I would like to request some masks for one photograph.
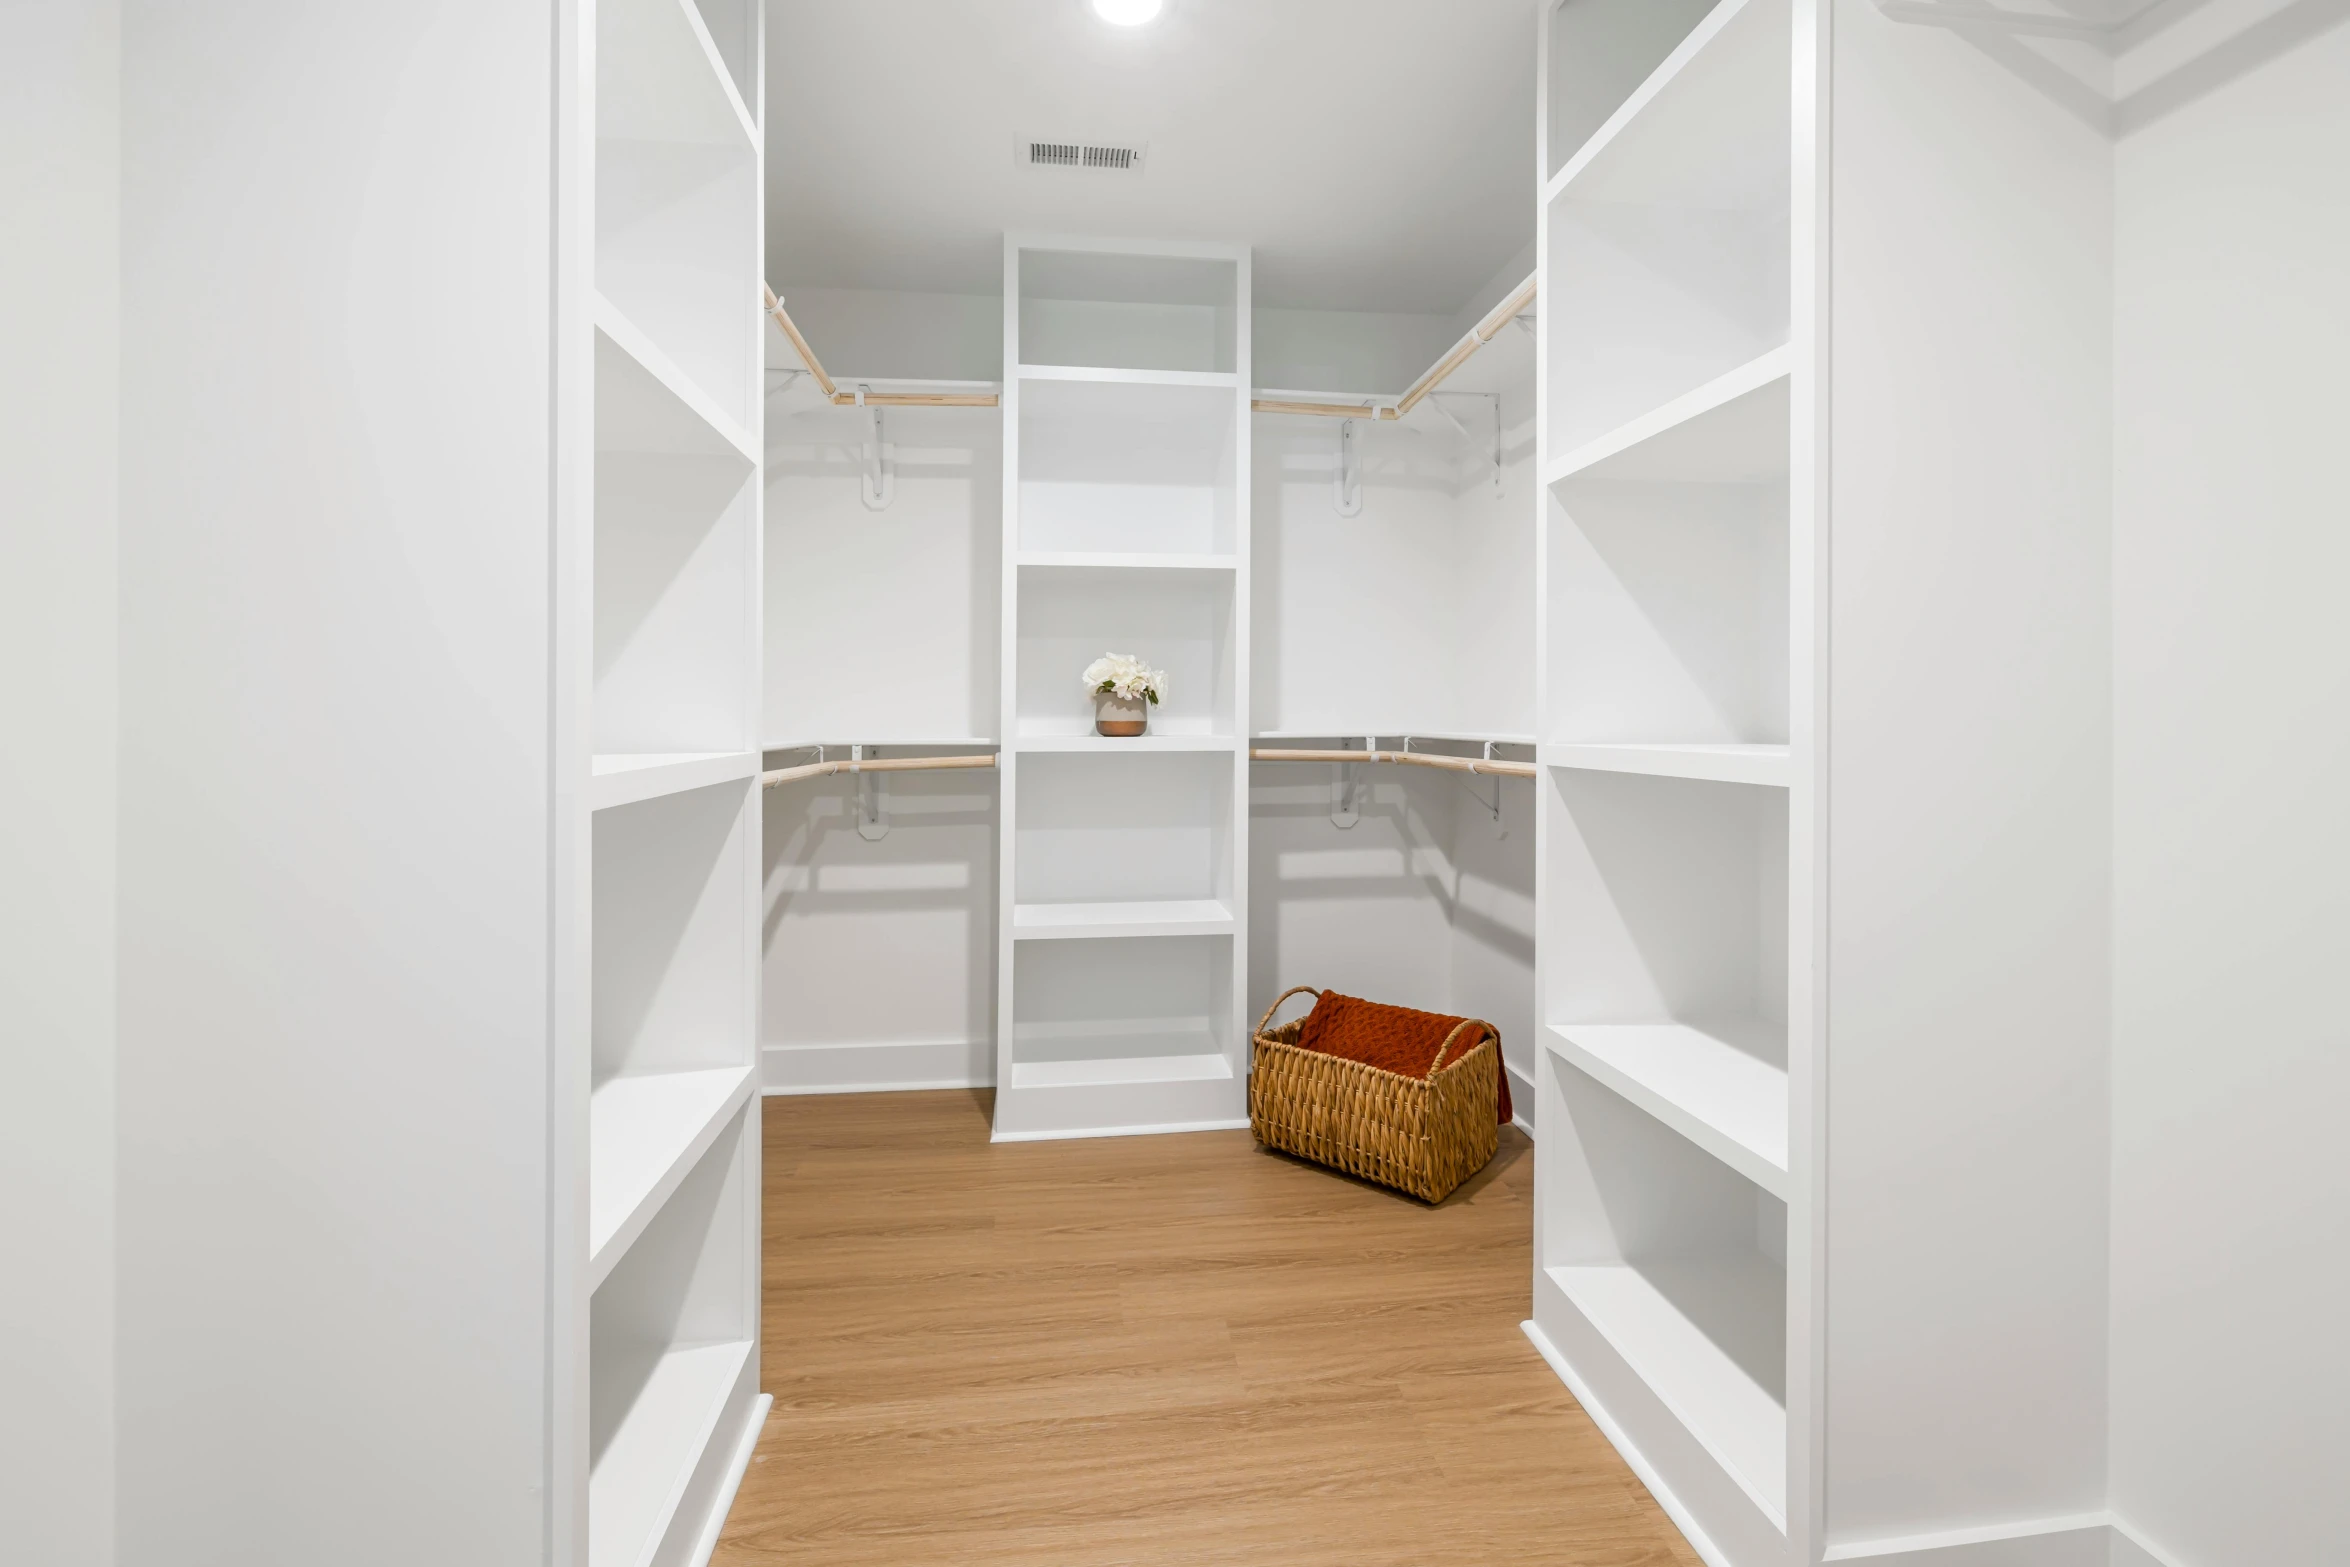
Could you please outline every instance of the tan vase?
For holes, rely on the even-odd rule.
[[[1113,693],[1096,693],[1096,729],[1100,735],[1110,737],[1140,737],[1146,732],[1148,719],[1147,698],[1122,699]]]

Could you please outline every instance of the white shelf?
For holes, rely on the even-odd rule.
[[[917,735],[908,737],[843,739],[775,739],[762,742],[763,752],[814,750],[820,747],[829,750],[845,750],[852,745],[864,745],[867,749],[908,750],[994,750],[1000,743],[992,738],[967,736],[939,737]]]
[[[729,456],[754,465],[760,455],[748,431],[721,412],[720,408],[611,301],[600,295],[595,300],[595,323],[599,338],[597,361],[597,446],[602,449],[694,456]]]
[[[1750,1020],[1724,1024],[1551,1025],[1551,1047],[1561,1059],[1635,1105],[1784,1202],[1788,1197],[1788,1077],[1785,1071],[1721,1036],[1728,1035],[1784,1049],[1784,1026]]]
[[[1785,1333],[1784,1277],[1757,1256],[1751,1259],[1643,1264],[1645,1270],[1625,1265],[1554,1266],[1546,1274],[1599,1335],[1779,1529],[1785,1529],[1786,1503],[1785,1457],[1787,1425],[1783,1404],[1675,1305],[1647,1274],[1663,1278],[1676,1296],[1707,1301],[1710,1319],[1743,1321],[1758,1342]]]
[[[1241,383],[1236,372],[1161,370],[1059,365],[1022,364],[1017,369],[1018,378],[1025,381],[1087,382],[1105,384],[1238,389]]]
[[[608,139],[735,145],[753,153],[760,140],[756,125],[693,0],[605,0],[599,8],[599,132]]]
[[[1789,10],[1787,0],[1722,0],[1545,186],[1545,204],[1563,199],[1718,210],[1761,207],[1784,200],[1790,173],[1786,160],[1790,83]]]
[[[1017,904],[1014,909],[1012,934],[1015,940],[1096,939],[1230,934],[1235,927],[1235,916],[1228,904],[1213,900],[1170,900],[1139,902],[1086,902]]]
[[[669,1532],[692,1479],[721,1432],[728,1406],[743,1379],[754,1348],[750,1341],[678,1347],[663,1355],[595,1464],[590,1477],[588,1567],[640,1567]]]
[[[1541,761],[1555,767],[1783,788],[1789,787],[1792,772],[1790,747],[1782,744],[1650,744],[1574,742],[1541,747]]]
[[[1785,479],[1790,465],[1788,384],[1793,350],[1783,344],[1693,390],[1551,460],[1544,478],[1549,486],[1575,476],[1692,483],[1766,482]]]
[[[600,1284],[754,1091],[755,1072],[749,1067],[626,1075],[611,1079],[591,1094],[589,1118],[589,1289]]]
[[[1131,1085],[1229,1080],[1234,1074],[1231,1060],[1221,1052],[1172,1056],[1121,1057],[1013,1063],[1013,1086],[1021,1088],[1059,1088]]]
[[[1450,743],[1497,744],[1532,747],[1536,742],[1531,735],[1485,732],[1464,732],[1396,725],[1325,727],[1286,729],[1260,732],[1252,736],[1252,743],[1265,742],[1284,743],[1310,739],[1355,740],[1364,738],[1425,740]]]
[[[1135,737],[1107,737],[1094,733],[1021,735],[1013,748],[1022,753],[1038,753],[1213,752],[1236,750],[1240,743],[1230,735],[1175,733],[1163,734],[1153,733]]]
[[[1027,551],[1016,555],[1016,564],[1024,569],[1134,570],[1220,572],[1233,572],[1238,566],[1237,556],[1225,554],[1178,554],[1049,552]]]
[[[602,753],[594,758],[590,795],[591,808],[598,811],[704,787],[750,778],[760,770],[761,756],[753,751],[686,753]]]

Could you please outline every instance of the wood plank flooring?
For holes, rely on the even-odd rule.
[[[1512,1128],[1490,1167],[1439,1209],[1255,1148],[1246,1131],[991,1146],[985,1092],[766,1099],[764,1384],[776,1399],[713,1567],[1191,1566],[1426,1567],[1437,1562],[1698,1567],[1698,1559],[1519,1332],[1529,1292],[1532,1147]]]

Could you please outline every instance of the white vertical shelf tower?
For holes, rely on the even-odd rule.
[[[581,840],[588,863],[579,1061],[571,1069],[586,1195],[563,1345],[571,1345],[573,1464],[581,1475],[567,1559],[596,1567],[674,1567],[706,1561],[768,1402],[759,1392],[757,1037],[760,898],[761,442],[762,22],[755,0],[599,0],[585,53],[579,135],[593,150],[574,182],[588,274],[569,274],[586,307],[572,318],[591,368],[590,537],[580,543],[571,645],[584,667]]]
[[[2108,683],[2112,146],[2102,117],[2020,53],[1918,21],[1980,25],[1985,10],[1814,0],[1567,0],[1545,8],[1540,159],[1538,988],[1541,1028],[1533,1336],[1709,1562],[1721,1567],[1951,1559],[2045,1567],[2104,1555],[2111,717]]]
[[[1005,293],[999,962],[995,1134],[999,1141],[1244,1126],[1249,587],[1250,259],[1244,247],[1011,235],[1006,240]],[[1169,672],[1170,690],[1143,739],[1098,738],[1081,672],[1104,651],[1132,653]]]
[[[1798,0],[1567,4],[1545,8],[1538,368],[1540,690],[1538,1176],[1533,1336],[1709,1560],[1741,1566],[1790,1561],[1790,1496],[1804,1493],[1809,1230],[1813,1208],[1806,1099],[1814,1073],[1809,1000],[1814,861],[1811,534],[1798,407],[1817,375],[1809,343],[1791,335],[1811,264],[1793,215],[1812,199],[1790,145],[1798,114]]]

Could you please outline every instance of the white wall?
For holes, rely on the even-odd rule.
[[[120,21],[115,0],[0,7],[0,204],[10,232],[0,258],[0,450],[0,780],[0,1214],[8,1251],[0,1284],[0,1539],[10,1560],[52,1567],[101,1567],[114,1561],[115,1254],[114,1250],[116,614]]]
[[[275,0],[218,8],[139,0],[123,16],[120,1031],[120,1548],[125,1563],[497,1567],[540,1560],[548,1540],[550,924],[552,495],[549,411],[555,11],[544,4],[445,0],[364,9]]]
[[[2104,1501],[2109,626],[2111,149],[2108,143],[1954,33],[1893,23],[1869,0],[1839,0],[1834,12],[1831,496],[1826,881],[1827,1060],[1826,1521],[1830,1545],[2092,1512]]]
[[[2338,1561],[2350,1546],[2350,1335],[2350,1169],[2340,1125],[2350,1094],[2350,1033],[2341,998],[2350,959],[2350,616],[2350,486],[2342,462],[2350,340],[2350,29],[2340,26],[2125,139],[2118,150],[2116,359],[2115,722],[2112,1343],[2112,1493],[2116,1512],[2181,1567]]]
[[[995,380],[1002,376],[1002,303],[999,295],[966,295],[790,286],[779,277],[770,281],[783,293],[785,308],[833,377]],[[767,363],[796,368],[799,358],[779,332],[772,333]]]

